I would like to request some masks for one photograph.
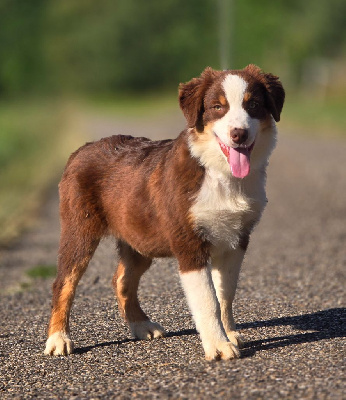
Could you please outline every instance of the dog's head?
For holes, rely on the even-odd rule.
[[[242,70],[236,70],[216,71],[209,67],[204,70],[201,76],[179,86],[179,98],[180,106],[186,118],[189,128],[193,128],[194,138],[190,144],[193,154],[201,159],[203,165],[218,164],[220,169],[231,171],[234,177],[243,178],[250,173],[250,159],[261,158],[265,162],[274,146],[275,140],[275,121],[279,121],[285,95],[282,85],[276,76],[262,72],[256,65],[250,65]]]

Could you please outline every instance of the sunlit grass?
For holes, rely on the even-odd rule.
[[[63,166],[69,153],[72,148],[71,143],[78,133],[71,128],[71,111],[67,105],[57,101],[34,101],[0,103],[0,243],[5,243],[20,233],[34,218],[49,184],[61,174]]]
[[[284,127],[304,129],[307,134],[315,134],[328,137],[332,136],[337,137],[346,136],[346,97],[328,97],[324,99],[312,96],[303,96],[288,92],[282,115],[282,123]]]
[[[156,114],[161,114],[173,110],[179,110],[178,97],[178,92],[173,91],[168,93],[153,93],[144,95],[136,94],[127,94],[105,97],[98,97],[86,100],[85,99],[80,103],[87,109],[89,109],[93,112],[109,115],[121,116],[133,118],[138,117],[142,118],[146,116],[151,117]]]

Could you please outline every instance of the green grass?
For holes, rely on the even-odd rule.
[[[35,279],[39,278],[44,279],[55,277],[57,270],[56,266],[54,265],[38,265],[34,267],[25,272],[31,278]]]
[[[0,103],[0,238],[0,244],[5,244],[15,237],[33,221],[42,202],[45,191],[52,180],[57,179],[61,175],[62,169],[68,155],[74,148],[71,143],[78,134],[78,129],[74,130],[71,120],[73,113],[69,105],[57,101],[49,100],[45,101],[29,100],[28,101]]]
[[[118,95],[114,97],[97,97],[92,99],[84,100],[81,102],[85,108],[90,110],[94,113],[98,113],[102,115],[116,115],[132,118],[149,116],[150,117],[156,114],[161,114],[175,109],[179,110],[178,97],[178,93],[153,93],[144,95],[132,94],[133,95],[128,94]]]
[[[328,97],[324,100],[322,100],[317,97],[306,97],[292,93],[288,93],[286,99],[282,115],[282,125],[291,128],[303,129],[309,134],[318,134],[319,136],[334,137],[346,137],[346,98],[336,97]]]

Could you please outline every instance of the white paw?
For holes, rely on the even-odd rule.
[[[228,360],[241,357],[240,356],[240,352],[238,346],[234,344],[231,342],[223,341],[225,342],[217,342],[211,345],[212,344],[206,345],[204,345],[205,355],[206,360],[210,361],[215,360]]]
[[[147,321],[134,322],[130,323],[130,328],[133,336],[140,339],[149,340],[161,337],[165,335],[165,331],[162,326],[161,327],[158,323],[152,322],[149,320],[145,320]]]
[[[239,348],[243,348],[245,343],[245,341],[243,337],[236,331],[229,331],[228,333],[227,331],[227,336],[230,342],[231,342],[236,346]]]
[[[71,354],[73,351],[73,344],[68,334],[64,332],[60,331],[58,331],[51,335],[48,339],[46,343],[46,347],[44,353],[46,355],[63,355],[65,356]]]

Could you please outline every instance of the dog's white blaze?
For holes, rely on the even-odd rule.
[[[242,105],[245,93],[248,85],[245,80],[237,75],[228,74],[222,83],[222,84],[229,107],[228,112],[220,119],[215,122],[213,126],[213,130],[224,143],[230,146],[234,145],[232,142],[230,135],[230,130],[234,128],[248,129],[249,137],[245,145],[251,145],[255,139],[259,126],[259,120],[250,117],[248,113],[244,109]]]
[[[242,106],[243,99],[248,85],[246,81],[242,78],[237,75],[228,74],[222,83],[222,86],[225,92],[227,100],[229,104],[230,109],[234,108],[238,108]]]
[[[205,268],[201,270],[188,272],[180,274],[182,285],[185,292],[188,304],[195,321],[196,327],[199,332],[205,349],[211,347],[221,341],[227,341],[227,338],[223,328],[220,316],[220,310],[218,301],[215,292],[209,269]]]

